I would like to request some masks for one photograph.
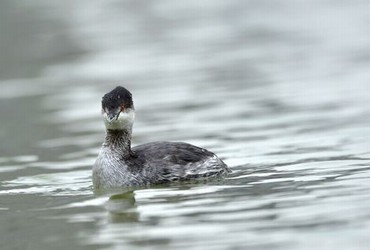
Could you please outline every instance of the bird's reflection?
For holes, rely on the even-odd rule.
[[[139,220],[139,214],[137,211],[135,196],[134,191],[130,191],[119,194],[115,194],[111,196],[110,197],[106,203],[105,207],[109,213],[109,218],[110,222],[117,223],[138,222]]]

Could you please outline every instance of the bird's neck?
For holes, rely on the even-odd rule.
[[[113,150],[118,152],[124,156],[128,156],[132,154],[131,147],[131,130],[117,130],[107,129],[106,132],[105,140],[103,146],[107,147]]]

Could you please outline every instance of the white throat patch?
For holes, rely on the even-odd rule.
[[[117,120],[115,120],[111,121],[110,123],[106,113],[103,114],[104,121],[106,128],[106,129],[115,130],[130,130],[131,132],[135,117],[135,113],[134,109],[126,109],[125,111],[120,113]]]

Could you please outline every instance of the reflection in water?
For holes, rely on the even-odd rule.
[[[139,215],[136,209],[134,192],[132,191],[120,194],[112,195],[107,202],[105,206],[110,215],[110,222],[115,223],[138,222],[139,220]]]
[[[369,249],[370,159],[369,61],[368,10],[366,1],[263,1],[167,1],[142,3],[138,1],[110,1],[104,2],[70,1],[62,2],[32,1],[0,1],[0,87],[0,215],[2,248],[17,249],[81,249],[162,248],[233,249]],[[132,90],[138,112],[133,141],[134,145],[157,140],[184,141],[213,150],[234,170],[226,179],[200,183],[185,183],[118,191],[114,194],[93,194],[91,179],[91,167],[97,155],[104,136],[99,112],[101,95],[119,84]]]

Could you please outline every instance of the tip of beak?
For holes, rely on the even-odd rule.
[[[115,119],[114,118],[112,119],[109,118],[107,119],[108,123],[112,123]]]
[[[107,113],[106,118],[109,123],[111,123],[117,120],[118,120],[119,113]]]

